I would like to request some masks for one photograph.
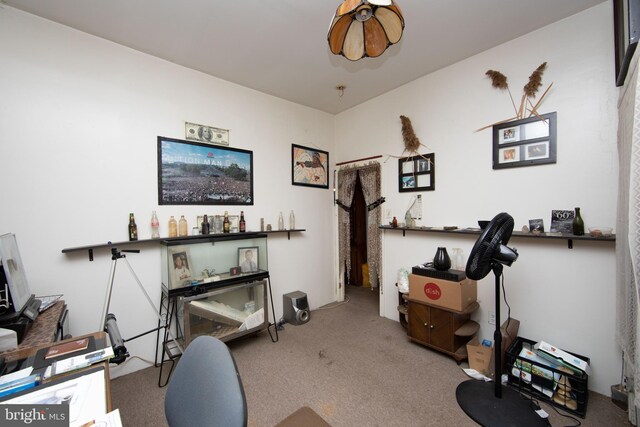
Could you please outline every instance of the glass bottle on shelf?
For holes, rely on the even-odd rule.
[[[208,235],[210,232],[210,226],[208,218],[206,214],[203,217],[203,221],[201,225],[201,233],[204,235]]]
[[[225,211],[224,215],[223,224],[223,233],[229,233],[231,225],[230,222],[228,215],[228,211]]]
[[[168,237],[177,237],[177,222],[174,217],[175,216],[170,216],[170,219],[168,225]]]
[[[246,232],[246,224],[243,211],[241,211],[239,223],[239,232]]]
[[[284,230],[284,223],[283,216],[282,212],[279,213],[278,224],[278,230]]]
[[[572,224],[573,234],[577,236],[581,236],[584,235],[584,223],[580,213],[580,208],[576,206],[575,211],[575,215]]]
[[[181,237],[188,236],[188,225],[187,221],[184,216],[185,215],[181,215],[181,217],[179,221],[178,234]]]
[[[294,230],[295,228],[295,218],[294,211],[292,210],[290,211],[289,220],[289,228],[290,230]]]
[[[153,212],[152,210],[151,224],[152,238],[158,238],[160,237],[159,228],[159,221],[155,209]]]
[[[129,222],[128,229],[129,241],[134,241],[138,240],[137,229],[133,213],[129,213]]]

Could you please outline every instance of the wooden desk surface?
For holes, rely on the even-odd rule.
[[[29,330],[26,334],[22,342],[18,345],[17,349],[7,351],[0,353],[0,356],[5,357],[6,361],[11,361],[23,359],[29,356],[33,348],[39,349],[43,346],[51,346],[55,341],[58,329],[58,322],[66,309],[66,305],[63,300],[59,300],[44,312],[40,313]]]
[[[105,348],[107,345],[107,334],[103,331],[96,332],[71,338],[53,343],[51,342],[38,345],[35,345],[14,351],[11,355],[14,360],[24,359],[35,355],[40,349],[54,346],[68,342],[78,340],[87,337],[94,337],[97,348]],[[110,387],[109,361],[104,361],[99,364],[95,364],[91,366],[97,366],[102,365],[105,369],[105,376],[107,408],[107,412],[112,410]],[[68,373],[52,377],[44,381],[45,383],[49,381],[63,377],[81,371],[79,370],[75,371],[71,371]],[[14,353],[22,355],[20,358],[15,358]],[[89,367],[82,369],[91,369]]]

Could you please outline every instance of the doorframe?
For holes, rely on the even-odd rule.
[[[345,302],[345,294],[344,271],[340,265],[339,236],[338,228],[339,222],[339,211],[341,208],[336,204],[337,199],[338,177],[339,167],[335,167],[333,171],[334,175],[334,184],[333,188],[334,194],[334,221],[333,234],[334,246],[334,263],[335,275],[334,296],[336,302]],[[379,316],[386,317],[385,302],[384,296],[385,294],[384,267],[385,251],[383,235],[381,233],[380,256],[381,261],[378,270],[379,279],[378,281],[379,303]],[[381,192],[384,187],[383,182],[384,178],[382,165],[380,165],[380,188]],[[374,163],[374,161],[367,163],[361,162],[353,162],[355,168],[365,167],[367,164]]]

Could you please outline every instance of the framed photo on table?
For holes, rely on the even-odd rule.
[[[556,163],[556,151],[557,117],[555,112],[500,124],[493,126],[493,169],[498,169]]]
[[[191,256],[190,255],[189,248],[185,246],[177,246],[172,248],[170,253],[171,255],[172,267],[169,279],[170,281],[170,288],[182,287],[189,284],[193,280]]]
[[[259,270],[258,260],[259,252],[259,247],[255,246],[253,247],[242,247],[238,248],[238,264],[240,267],[242,273],[255,272]]]
[[[313,148],[292,144],[292,151],[291,155],[292,159],[292,185],[296,185],[321,188],[328,189],[329,185],[329,153],[325,151]]]

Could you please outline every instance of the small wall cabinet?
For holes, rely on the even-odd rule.
[[[408,299],[408,335],[410,340],[449,355],[455,359],[458,364],[467,359],[466,343],[478,332],[479,325],[470,319],[470,315],[479,308],[478,302],[474,302],[461,312],[440,307],[432,306],[424,302]]]

